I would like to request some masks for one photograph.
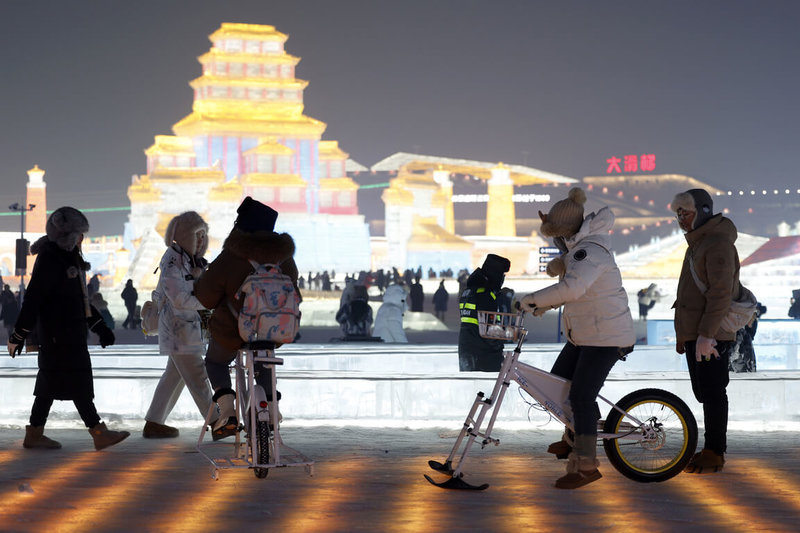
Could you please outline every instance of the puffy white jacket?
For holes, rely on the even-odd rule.
[[[160,307],[158,333],[160,354],[201,354],[205,352],[205,343],[202,337],[200,316],[197,311],[205,308],[193,294],[195,278],[193,274],[189,256],[177,244],[173,244],[163,255],[159,267],[160,275],[157,287],[153,294],[154,303]]]
[[[635,333],[626,293],[622,285],[621,274],[610,251],[607,235],[614,222],[614,215],[607,206],[597,212],[587,215],[578,233],[566,241],[568,252],[562,256],[566,269],[563,278],[557,283],[532,294],[537,307],[557,307],[564,305],[562,316],[562,328],[569,341],[578,346],[628,347],[635,343]]]

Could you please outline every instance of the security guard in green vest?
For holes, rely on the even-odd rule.
[[[479,336],[477,310],[498,312],[498,294],[504,281],[505,274],[510,268],[510,260],[494,254],[489,254],[481,267],[477,268],[470,276],[459,300],[459,308],[461,324],[459,335],[459,370],[464,371],[482,371],[495,372],[500,370],[503,359],[504,341],[483,338]]]

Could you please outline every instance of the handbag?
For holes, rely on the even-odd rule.
[[[757,310],[758,302],[754,294],[748,289],[740,283],[740,290],[739,297],[732,300],[728,312],[723,319],[720,325],[721,330],[731,332],[736,332],[744,327],[751,321]],[[690,256],[689,261],[690,271],[695,282],[701,293],[705,295],[707,291],[707,287],[699,278],[694,268],[693,261]]]

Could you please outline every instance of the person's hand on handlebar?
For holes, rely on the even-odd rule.
[[[533,292],[523,297],[520,301],[521,309],[526,312],[530,313],[537,317],[543,315],[547,310],[547,309],[539,307],[536,304],[533,297]]]

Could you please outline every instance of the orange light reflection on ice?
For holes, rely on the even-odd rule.
[[[3,521],[8,523],[18,516],[25,516],[31,507],[40,506],[41,502],[50,500],[65,486],[71,485],[72,481],[84,475],[87,467],[97,462],[100,457],[93,453],[83,453],[55,466],[47,465],[42,467],[43,473],[33,472],[30,478],[20,482],[28,483],[33,492],[19,491],[17,483],[5,493],[0,493],[0,501],[4,502],[0,508],[0,517]]]
[[[281,523],[272,523],[276,531],[300,531],[307,533],[318,531],[341,531],[345,529],[345,524],[336,524],[337,508],[354,501],[361,489],[361,477],[365,475],[366,466],[355,466],[352,461],[332,462],[322,464],[324,471],[321,473],[316,470],[314,480],[297,504],[293,511],[287,514]],[[325,516],[324,520],[320,520],[320,516]]]
[[[779,499],[800,513],[800,489],[796,480],[791,479],[779,470],[776,469],[752,459],[737,458],[736,463],[737,471],[743,474],[748,483],[752,483],[758,485],[759,491]]]
[[[732,530],[741,531],[750,530],[781,531],[785,528],[763,516],[758,514],[758,510],[748,506],[746,501],[738,501],[736,496],[741,488],[738,484],[731,485],[730,480],[724,480],[724,475],[703,475],[681,474],[669,481],[680,487],[679,491],[686,501],[694,505],[702,506],[703,511],[717,517],[721,530]]]
[[[172,458],[173,452],[169,451],[149,455],[137,464],[121,467],[116,472],[108,471],[103,475],[108,475],[108,483],[102,487],[98,487],[86,492],[84,497],[73,502],[74,509],[60,511],[53,519],[50,530],[62,532],[79,531],[86,531],[90,529],[103,529],[103,519],[114,518],[116,508],[123,507],[131,502],[131,491],[138,487],[157,486],[156,476],[161,475],[161,470]],[[106,529],[110,525],[105,523]]]

